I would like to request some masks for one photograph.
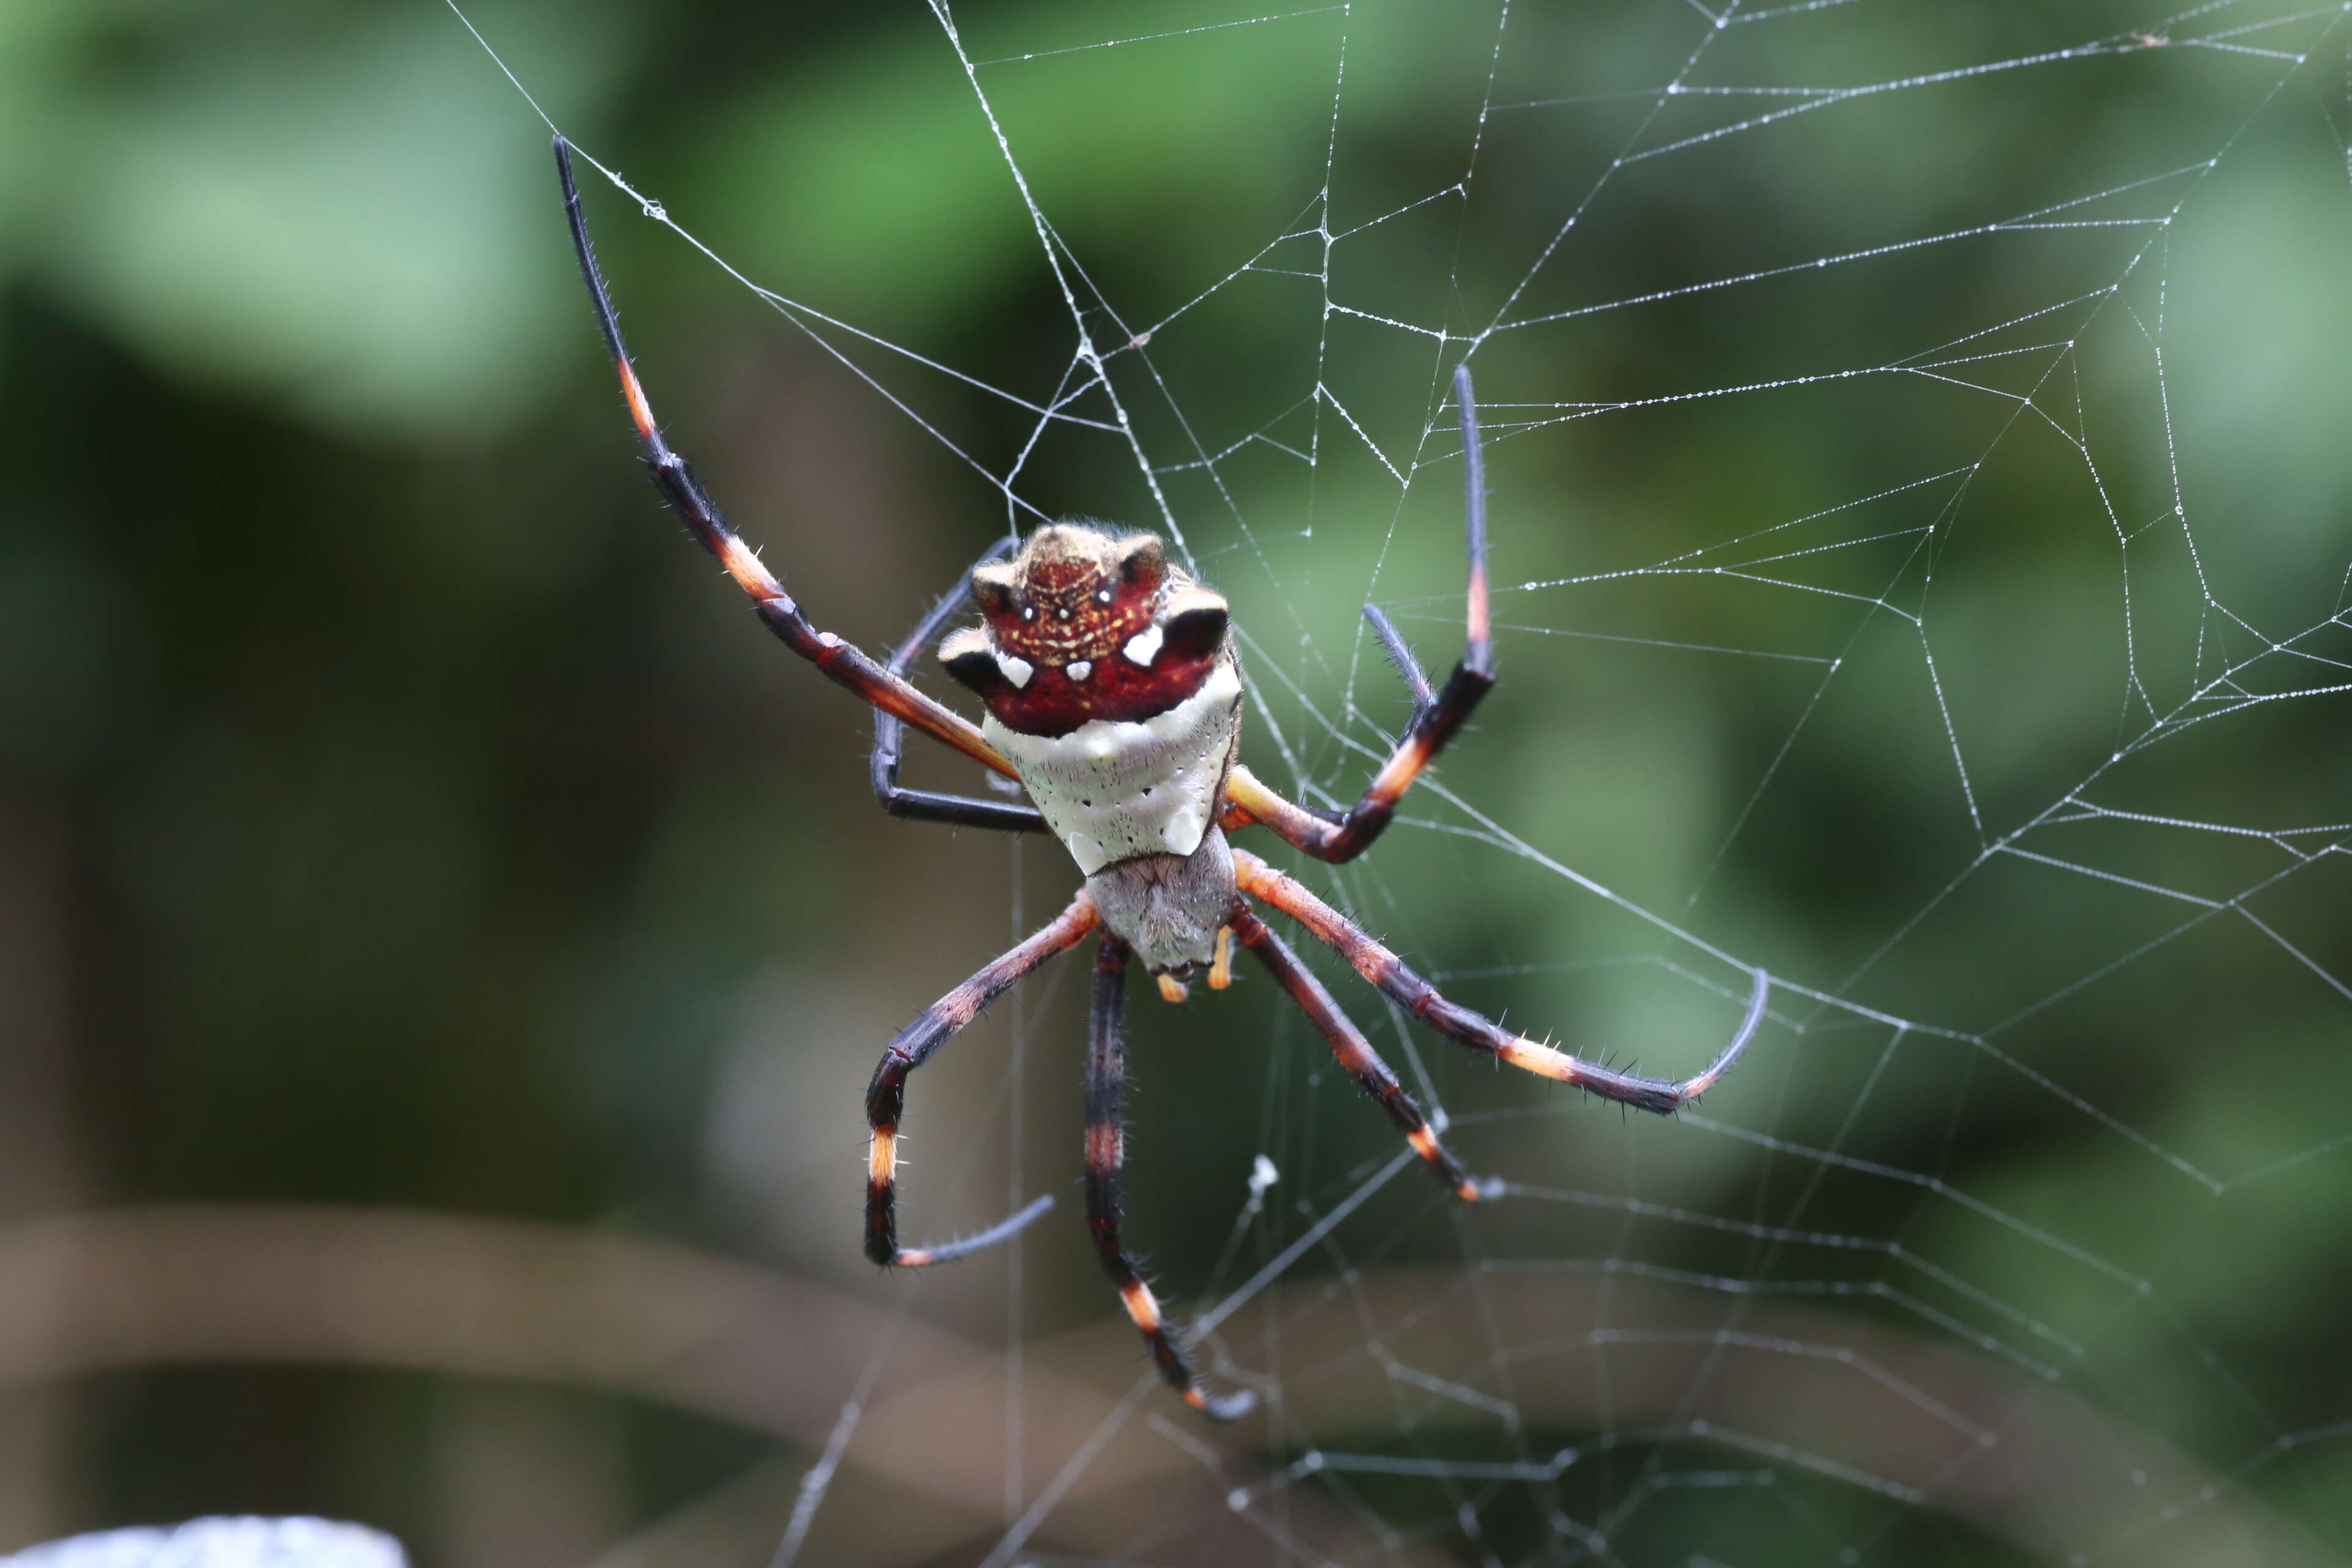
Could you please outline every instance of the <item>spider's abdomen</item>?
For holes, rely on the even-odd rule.
[[[1188,856],[1154,855],[1117,862],[1088,877],[1087,887],[1107,929],[1127,945],[1150,973],[1183,976],[1213,961],[1218,932],[1231,919],[1237,895],[1234,859],[1222,830],[1213,824],[1206,828],[1196,849]]]
[[[1196,692],[1166,710],[1140,720],[1094,720],[1059,735],[1042,736],[1012,730],[991,714],[982,724],[987,739],[1013,766],[1029,796],[1087,877],[1116,862],[1157,855],[1192,856],[1213,818],[1237,740],[1243,692],[1236,668],[1230,657],[1220,658]]]

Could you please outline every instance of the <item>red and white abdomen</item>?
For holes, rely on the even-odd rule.
[[[1085,874],[1091,877],[1107,866],[1145,856],[1192,856],[1213,821],[1238,736],[1243,690],[1233,659],[1221,658],[1196,692],[1162,712],[1138,720],[1092,720],[1055,737],[1022,733],[989,716],[982,723],[987,739],[1013,766],[1030,798]]]

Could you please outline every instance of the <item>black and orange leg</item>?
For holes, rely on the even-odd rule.
[[[1356,804],[1343,816],[1318,811],[1288,801],[1241,766],[1233,768],[1227,786],[1228,811],[1223,824],[1230,830],[1254,822],[1264,825],[1301,850],[1327,862],[1345,862],[1360,854],[1384,831],[1402,798],[1475,710],[1495,683],[1486,560],[1483,458],[1470,375],[1465,364],[1457,367],[1454,379],[1466,474],[1465,530],[1469,560],[1465,651],[1444,687],[1433,693],[1386,617],[1368,605],[1367,616],[1407,680],[1416,703],[1412,722]]]
[[[1756,969],[1747,1013],[1731,1040],[1702,1073],[1683,1080],[1655,1079],[1613,1069],[1510,1033],[1478,1013],[1446,999],[1392,952],[1294,879],[1276,870],[1255,856],[1235,850],[1236,882],[1244,893],[1295,919],[1397,1005],[1441,1034],[1507,1064],[1638,1109],[1670,1115],[1708,1090],[1733,1067],[1761,1025],[1769,991],[1769,974]]]
[[[1271,929],[1246,910],[1236,910],[1230,925],[1241,943],[1258,958],[1272,973],[1326,1039],[1341,1066],[1381,1106],[1443,1184],[1464,1201],[1477,1202],[1486,1191],[1440,1142],[1421,1110],[1364,1036],[1341,1011],[1323,985]]]
[[[907,1078],[946,1041],[971,1023],[987,1005],[1050,959],[1075,947],[1099,925],[1099,916],[1089,896],[1083,891],[1058,917],[941,998],[892,1040],[872,1077],[867,1100],[870,1137],[865,1250],[873,1262],[886,1266],[918,1267],[963,1257],[1006,1240],[1054,1206],[1051,1195],[1041,1197],[1010,1218],[980,1234],[939,1246],[909,1249],[899,1245],[896,1224],[897,1148]]]
[[[746,543],[733,531],[684,461],[666,446],[628,356],[586,229],[568,143],[559,133],[553,144],[577,259],[656,486],[699,541],[752,600],[756,614],[781,640],[832,679],[877,709],[899,719],[1009,777],[1013,771],[971,721],[943,706],[834,634],[816,629]]]
[[[908,788],[898,784],[903,736],[903,722],[889,711],[877,708],[870,766],[872,787],[881,806],[893,816],[1005,831],[1045,831],[1045,819],[1034,807],[1020,802],[957,795]],[[903,679],[915,658],[937,643],[950,620],[970,603],[969,570],[950,593],[941,597],[923,621],[895,650],[887,668],[892,677]],[[974,570],[1017,545],[1017,535],[998,542],[974,563]]]
[[[1363,605],[1363,615],[1406,687],[1413,703],[1412,723],[1416,723],[1437,703],[1438,696],[1403,637],[1386,614],[1371,602]]]
[[[1153,1293],[1140,1278],[1120,1237],[1124,1124],[1122,1100],[1125,1081],[1122,1027],[1124,988],[1129,950],[1117,938],[1104,938],[1095,965],[1087,1081],[1086,1174],[1088,1223],[1101,1265],[1118,1290],[1125,1308],[1141,1333],[1163,1378],[1191,1406],[1217,1423],[1236,1420],[1255,1405],[1255,1394],[1246,1389],[1216,1397],[1202,1388],[1185,1352],[1167,1328]]]

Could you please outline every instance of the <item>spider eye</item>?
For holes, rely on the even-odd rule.
[[[1036,611],[1034,605],[1025,605],[1022,607],[1022,618],[1024,623],[1030,623],[1034,621],[1036,617]]]
[[[1101,590],[1095,595],[1096,603],[1100,605],[1108,606],[1114,602],[1114,595],[1110,589],[1107,588]]]

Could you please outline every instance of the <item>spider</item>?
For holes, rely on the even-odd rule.
[[[1412,721],[1356,805],[1343,815],[1307,809],[1277,795],[1236,759],[1244,697],[1226,600],[1171,560],[1157,534],[1060,521],[993,546],[883,664],[813,624],[721,514],[661,434],[628,355],[588,236],[566,140],[553,143],[578,263],[655,485],[785,646],[877,710],[870,777],[880,805],[893,816],[1013,832],[1051,832],[1072,855],[1086,883],[1060,915],[943,996],[890,1042],[871,1080],[865,1251],[877,1265],[912,1268],[969,1256],[1011,1238],[1053,1206],[1049,1194],[982,1233],[930,1247],[901,1245],[896,1219],[896,1149],[908,1078],[987,1005],[1055,957],[1097,935],[1087,1080],[1086,1205],[1095,1249],[1163,1376],[1191,1407],[1219,1422],[1239,1418],[1255,1402],[1248,1389],[1213,1395],[1202,1384],[1121,1237],[1123,1001],[1128,966],[1139,961],[1169,1001],[1181,1000],[1193,975],[1226,988],[1235,940],[1266,968],[1439,1180],[1465,1203],[1492,1195],[1456,1160],[1367,1039],[1253,905],[1276,910],[1330,948],[1399,1008],[1475,1053],[1635,1108],[1670,1115],[1710,1089],[1738,1058],[1763,1018],[1769,976],[1757,969],[1746,1016],[1728,1045],[1696,1077],[1675,1082],[1596,1065],[1516,1034],[1443,996],[1394,953],[1300,883],[1228,841],[1228,833],[1256,825],[1323,862],[1349,862],[1380,837],[1402,797],[1495,685],[1486,570],[1482,452],[1468,368],[1454,376],[1467,475],[1467,649],[1443,689],[1433,690],[1391,623],[1370,604],[1364,614],[1413,691]],[[914,790],[898,782],[906,724],[1021,784],[1025,804]],[[905,672],[934,641],[945,670],[986,706],[979,726],[915,689]],[[969,599],[981,622],[947,633]]]

